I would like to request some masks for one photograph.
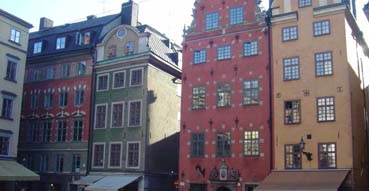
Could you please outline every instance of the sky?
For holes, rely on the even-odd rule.
[[[39,19],[42,17],[46,17],[54,21],[54,26],[86,20],[86,16],[91,15],[96,15],[99,17],[112,14],[119,13],[120,11],[121,4],[129,0],[0,0],[0,8],[27,21],[35,27],[30,31],[37,31],[39,27]],[[184,25],[190,25],[192,18],[192,10],[195,0],[135,0],[133,1],[139,4],[139,22],[152,26],[173,40],[178,44],[181,44]],[[263,0],[263,2],[267,7],[267,0]]]

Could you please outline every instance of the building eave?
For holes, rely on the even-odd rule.
[[[29,29],[34,27],[33,26],[33,25],[13,15],[1,9],[0,10],[0,15],[5,17],[27,28]]]

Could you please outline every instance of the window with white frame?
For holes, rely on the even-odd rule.
[[[16,78],[17,70],[18,61],[17,61],[14,59],[12,59],[8,57],[7,63],[6,72],[5,80],[16,82]]]
[[[0,155],[9,155],[9,151],[10,137],[2,136],[0,136]]]
[[[42,52],[42,47],[43,43],[41,42],[35,42],[33,48],[33,54],[37,54]]]
[[[93,167],[97,168],[101,168],[105,166],[104,165],[105,144],[103,144],[95,143],[93,147]]]
[[[15,29],[11,29],[10,35],[10,39],[9,40],[11,41],[19,44],[20,42],[20,31],[19,31]]]
[[[82,44],[82,34],[80,32],[76,32],[75,43],[75,44],[80,45]]]
[[[109,167],[115,168],[117,167],[121,167],[121,159],[122,143],[110,143],[110,152]]]
[[[140,154],[140,143],[138,142],[128,142],[127,147],[127,168],[139,168],[140,165],[139,164],[140,158],[139,160]]]
[[[121,71],[119,72],[115,72],[113,75],[113,89],[124,88],[125,86],[125,71]]]
[[[118,128],[123,127],[123,120],[124,106],[124,102],[115,102],[117,103],[112,103],[112,105],[111,124],[113,128]]]
[[[63,91],[59,93],[59,107],[66,107],[68,104],[68,93],[67,91]]]
[[[61,173],[64,171],[64,155],[62,154],[57,154],[56,157],[56,172]]]
[[[81,172],[80,171],[81,165],[81,155],[79,154],[73,154],[72,157],[72,172],[77,173]]]
[[[326,20],[322,21],[314,22],[313,25],[314,36],[319,36],[326,35],[330,34],[330,22],[329,20]]]
[[[107,110],[107,106],[106,104],[102,104],[100,105],[96,105],[95,116],[95,128],[97,129],[106,128],[106,124]]]
[[[332,75],[333,73],[333,71],[332,52],[323,52],[315,54],[315,60],[316,72],[316,76],[325,76]]]
[[[11,119],[13,118],[13,98],[8,97],[4,97],[2,103],[2,107],[1,116],[2,118]]]
[[[334,97],[320,97],[322,98],[317,98],[318,115],[318,122],[334,121],[335,119],[335,102]]]
[[[251,56],[258,55],[258,41],[248,41],[250,42],[245,42],[244,45],[244,56]]]
[[[137,86],[142,85],[143,77],[143,69],[141,68],[137,69],[134,69],[130,71],[130,86]]]
[[[109,76],[108,74],[103,74],[105,75],[98,75],[97,88],[98,91],[103,91],[108,90]]]
[[[44,96],[44,108],[47,109],[51,109],[53,107],[53,103],[54,97],[52,93],[46,93]]]
[[[229,19],[230,25],[234,25],[243,23],[244,15],[244,11],[243,7],[233,7],[235,8],[230,8],[229,11]]]
[[[129,102],[129,126],[140,126],[141,124],[141,110],[142,102],[140,101],[133,101]]]
[[[76,65],[77,76],[81,76],[85,75],[86,71],[86,62],[81,62]]]
[[[86,32],[84,33],[84,37],[83,41],[84,45],[86,45],[90,44],[91,37],[91,33],[90,32]]]
[[[57,37],[56,44],[56,48],[57,50],[62,49],[64,49],[66,46],[66,37],[59,37],[58,39]]]
[[[259,104],[259,84],[258,80],[245,80],[243,83],[243,104],[246,105],[250,105]]]
[[[231,52],[231,47],[230,45],[227,45],[219,47],[217,49],[217,59],[220,60],[230,59],[232,55]]]
[[[73,121],[73,131],[72,140],[75,141],[82,141],[83,129],[83,119],[77,119]]]
[[[60,120],[56,123],[58,124],[57,129],[57,142],[66,142],[67,134],[67,121],[65,120]]]
[[[75,106],[79,106],[83,105],[84,101],[84,89],[80,88],[82,89],[77,89],[75,92],[74,100],[74,104]]]
[[[206,50],[204,49],[201,50],[193,51],[193,63],[196,64],[205,63],[206,61]]]
[[[297,26],[290,26],[292,27],[288,27],[282,28],[282,41],[286,41],[297,40],[298,38],[298,30]]]
[[[212,12],[214,13],[210,13],[206,14],[205,23],[205,29],[208,30],[217,29],[219,26],[219,13],[217,12]]]

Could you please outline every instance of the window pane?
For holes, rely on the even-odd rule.
[[[120,73],[115,73],[114,76],[114,88],[118,88],[125,87],[125,72],[118,72]]]
[[[248,105],[259,104],[259,85],[258,80],[248,80],[243,82],[243,96],[244,94],[243,103],[244,105]]]
[[[95,119],[96,121],[95,128],[105,128],[106,124],[106,111],[107,107],[105,105],[101,105],[96,107],[96,119]]]
[[[205,87],[194,87],[192,90],[192,109],[196,110],[201,109],[205,109],[205,95],[206,97],[205,91]]]
[[[300,76],[298,75],[300,74],[299,59],[300,58],[296,57],[294,58],[287,58],[283,60],[283,64],[284,70],[283,68],[284,74],[284,80],[295,80],[299,79]]]
[[[217,106],[220,107],[227,107],[231,106],[231,102],[232,90],[230,85],[228,84],[221,84],[223,85],[219,85],[217,89]]]
[[[218,28],[219,18],[219,13],[215,12],[216,13],[211,13],[207,14],[205,19],[206,30],[216,29]]]
[[[231,25],[243,23],[243,7],[237,7],[235,8],[230,8],[229,11],[230,23]]]
[[[245,42],[244,45],[244,56],[249,56],[258,55],[258,41],[253,41],[251,42]]]
[[[231,46],[229,45],[225,45],[227,46],[218,47],[217,52],[217,59],[220,60],[230,59],[231,57]]]
[[[260,151],[259,150],[259,132],[257,131],[245,131],[244,134],[244,155],[247,156],[258,156]]]
[[[135,101],[137,102],[132,102],[130,103],[129,114],[129,126],[140,126],[141,124],[141,102],[139,101]]]
[[[231,137],[230,132],[223,132],[221,133],[217,133],[217,145],[216,152],[218,157],[230,157],[231,155]]]
[[[295,124],[300,123],[301,117],[300,111],[301,111],[300,105],[300,101],[286,101],[285,104],[285,124]]]
[[[123,103],[119,103],[121,104],[113,104],[112,115],[112,127],[123,127]]]
[[[128,143],[128,159],[127,163],[128,161],[127,167],[139,167],[139,156],[140,148],[139,143]]]
[[[201,50],[197,51],[194,51],[193,54],[193,63],[196,64],[205,63],[206,61],[206,50]]]
[[[285,168],[288,169],[301,169],[302,165],[301,162],[301,156],[300,147],[297,143],[296,145],[285,145]]]

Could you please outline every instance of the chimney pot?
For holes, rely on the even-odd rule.
[[[138,4],[135,3],[131,0],[130,0],[127,2],[122,4],[121,13],[121,24],[132,25],[130,26],[136,27],[138,24],[138,12],[139,8]]]

